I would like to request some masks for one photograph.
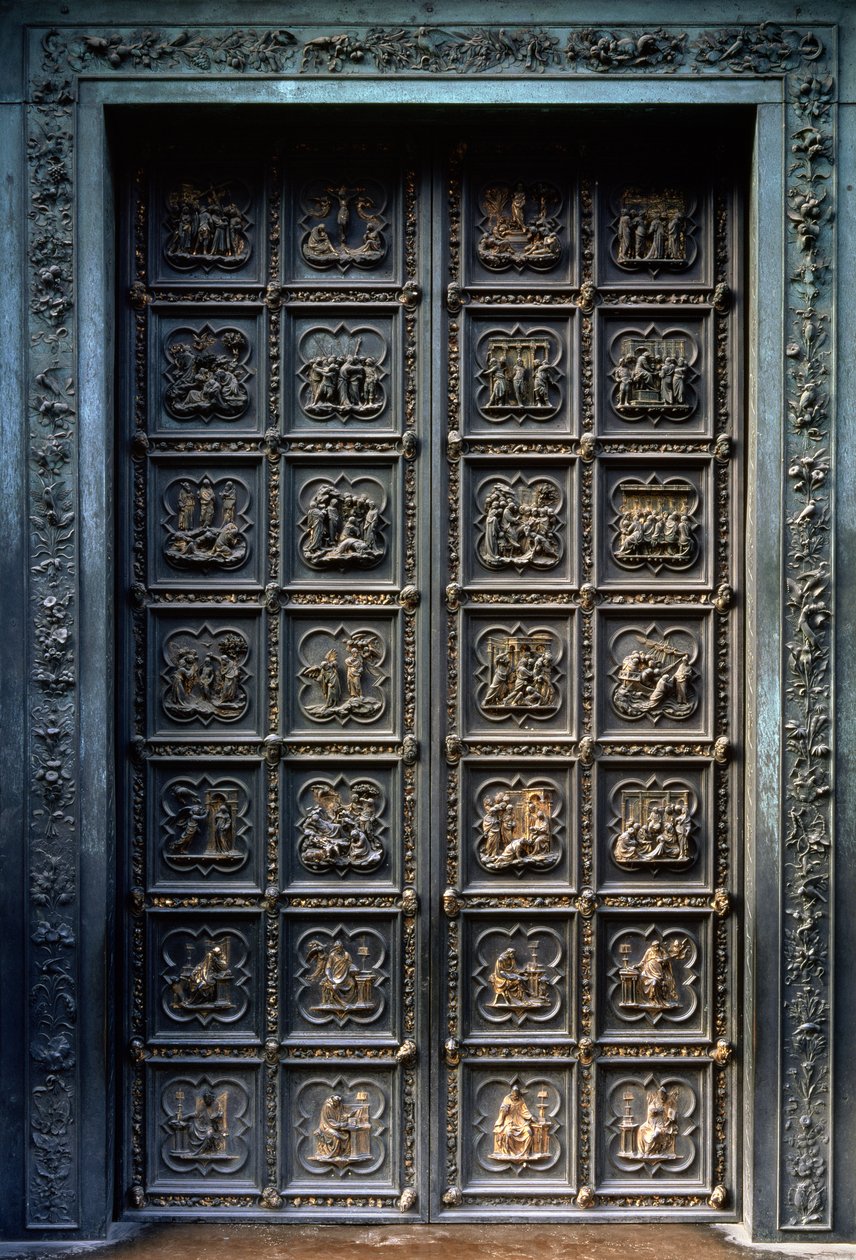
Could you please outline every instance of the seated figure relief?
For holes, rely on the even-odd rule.
[[[545,1088],[538,1091],[538,1116],[533,1116],[526,1102],[521,1088],[516,1083],[502,1100],[493,1129],[493,1150],[488,1158],[498,1162],[527,1164],[542,1161],[551,1157],[551,1123],[546,1117],[548,1092]]]
[[[635,1094],[629,1090],[623,1095],[624,1111],[620,1124],[620,1156],[627,1160],[657,1163],[677,1159],[676,1144],[679,1134],[677,1089],[668,1090],[665,1085],[646,1091],[645,1115],[644,1120],[638,1120],[634,1114]]]
[[[370,1160],[372,1156],[372,1126],[369,1114],[368,1097],[367,1091],[357,1090],[354,1103],[346,1103],[339,1094],[333,1094],[322,1103],[318,1119],[318,1125],[314,1132],[315,1144],[314,1154],[308,1157],[313,1163],[333,1165],[341,1168]]]
[[[209,1086],[204,1088],[196,1095],[191,1112],[186,1115],[183,1107],[185,1096],[183,1089],[176,1092],[176,1111],[168,1123],[174,1134],[173,1146],[170,1153],[173,1159],[191,1162],[225,1162],[234,1160],[236,1156],[230,1148],[229,1112],[230,1096],[228,1088],[217,1091]]]
[[[334,1019],[340,1026],[353,1016],[371,1014],[379,1008],[374,990],[378,980],[377,972],[366,966],[369,950],[365,944],[356,950],[362,965],[356,966],[351,955],[338,939],[327,945],[317,939],[307,943],[305,954],[307,963],[312,968],[306,981],[318,990],[318,1000],[311,1008],[313,1013]]]
[[[507,1009],[519,1014],[552,1006],[553,1000],[549,993],[550,988],[545,969],[538,961],[538,945],[536,941],[530,947],[530,958],[522,966],[518,961],[514,948],[507,948],[500,953],[488,978],[493,994],[488,1006],[494,1009]]]

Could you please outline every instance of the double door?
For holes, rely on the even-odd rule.
[[[531,125],[500,117],[477,130],[415,124],[397,135],[374,120],[328,129],[240,125],[229,142],[180,144],[162,137],[135,142],[121,209],[119,544],[127,602],[119,627],[122,1102],[121,1189],[130,1211],[325,1219],[639,1212],[705,1214],[735,1205],[735,892],[739,885],[740,587],[741,269],[737,177],[720,152],[719,174],[673,161],[681,123],[663,122],[672,144],[636,147],[614,123],[585,133],[547,115]]]

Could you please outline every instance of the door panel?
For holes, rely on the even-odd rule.
[[[423,333],[414,295],[420,269],[416,177],[397,150],[283,149],[272,144],[256,163],[174,150],[134,172],[126,224],[131,301],[125,353],[134,413],[123,456],[128,550],[135,605],[123,650],[137,663],[123,698],[128,736],[128,878],[133,897],[128,946],[130,1072],[125,1182],[132,1207],[176,1211],[347,1213],[425,1210],[415,1191],[426,1164],[416,1159],[416,1038],[425,1039],[416,893],[424,794],[418,748],[428,748],[421,622],[428,616],[415,591],[424,456],[417,450],[416,343]]]
[[[127,602],[119,630],[122,813],[124,1076],[123,1196],[131,1211],[328,1219],[573,1214],[585,1209],[709,1212],[733,1185],[733,893],[738,887],[739,616],[730,592],[739,589],[740,219],[735,175],[617,164],[615,143],[518,139],[456,128],[365,128],[352,143],[331,144],[310,121],[287,143],[275,127],[227,128],[217,148],[187,146],[153,130],[133,144],[122,215],[120,545]]]
[[[589,156],[609,143],[566,150],[506,139],[492,152],[479,142],[460,146],[451,161],[444,237],[449,242],[445,337],[448,365],[446,592],[446,751],[445,972],[439,987],[444,1055],[438,1102],[448,1139],[438,1198],[450,1215],[725,1206],[732,1110],[732,951],[728,896],[736,855],[735,771],[729,752],[738,700],[737,619],[731,596],[738,561],[733,436],[739,384],[737,213],[732,185],[684,166],[680,178],[656,160],[634,168]]]

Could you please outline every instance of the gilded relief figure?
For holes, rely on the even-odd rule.
[[[557,387],[560,377],[557,367],[549,362],[553,343],[546,337],[517,337],[505,338],[491,337],[488,343],[487,358],[481,374],[488,387],[488,399],[482,409],[488,415],[492,412],[511,413],[520,412],[553,414],[557,403],[551,398],[551,391]]]
[[[506,481],[496,481],[489,488],[484,500],[481,517],[482,533],[478,548],[479,558],[485,566],[494,569],[531,566],[548,569],[559,561],[562,551],[559,535],[560,521],[558,506],[560,499],[558,487],[551,481],[541,481],[516,489]]]
[[[673,937],[666,943],[657,939],[647,946],[637,962],[631,963],[632,945],[625,940],[617,947],[622,960],[619,972],[621,991],[618,1006],[630,1010],[646,1010],[660,1012],[674,1009],[681,1005],[682,983],[675,974],[673,963],[687,959],[691,948],[686,938]]]
[[[691,845],[691,821],[689,795],[686,790],[655,790],[651,791],[623,789],[621,793],[621,813],[620,828],[612,846],[612,855],[616,864],[632,869],[649,865],[683,863],[691,861],[694,855]]]
[[[614,245],[614,257],[619,266],[630,269],[643,266],[657,270],[663,267],[679,271],[689,262],[688,240],[692,230],[689,220],[686,197],[679,190],[666,190],[660,193],[648,193],[635,189],[626,189],[622,195]]]
[[[617,364],[611,372],[615,383],[613,402],[617,412],[629,418],[653,414],[663,414],[674,420],[685,419],[691,412],[691,402],[688,378],[690,366],[687,356],[687,338],[628,337],[621,339]]]
[[[340,1095],[334,1094],[327,1098],[321,1106],[317,1128],[314,1132],[315,1144],[315,1153],[308,1157],[312,1162],[342,1167],[366,1161],[371,1158],[372,1127],[369,1115],[368,1096],[365,1091],[357,1091],[354,1104],[346,1104]]]
[[[350,871],[367,873],[377,868],[384,859],[384,849],[378,834],[379,827],[377,815],[380,791],[373,783],[358,781],[351,784],[349,804],[345,804],[339,792],[327,783],[316,783],[310,791],[316,804],[298,821],[300,836],[297,847],[298,857],[305,868],[315,873],[325,873],[333,871],[342,876]]]
[[[618,681],[612,693],[612,702],[615,709],[622,717],[633,720],[647,716],[655,720],[663,716],[676,721],[691,716],[697,705],[693,670],[687,653],[676,649],[666,642],[652,640],[640,634],[638,638],[639,648],[629,653],[623,658],[618,673]]]
[[[517,873],[527,869],[549,869],[559,861],[561,855],[552,838],[552,793],[547,789],[509,789],[484,798],[480,837],[477,847],[477,857],[482,866],[491,871],[511,870]]]
[[[378,978],[376,972],[365,966],[370,949],[363,944],[356,950],[362,965],[357,967],[341,941],[335,940],[328,946],[317,940],[311,940],[306,947],[306,962],[312,968],[307,981],[320,989],[320,1000],[311,1009],[314,1013],[334,1017],[341,1026],[352,1015],[364,1015],[377,1009],[378,1003],[374,993],[374,987]]]
[[[519,965],[514,947],[501,951],[488,978],[494,994],[488,1006],[495,1009],[507,1009],[519,1014],[549,1006],[552,1000],[548,993],[548,983],[545,970],[538,960],[538,943],[529,945],[530,957],[524,965]]]
[[[534,710],[549,710],[555,707],[557,700],[553,676],[554,661],[549,639],[536,635],[520,635],[490,641],[489,660],[490,669],[489,682],[481,706],[485,711]]]
[[[187,479],[181,481],[175,499],[176,503],[164,548],[164,554],[171,564],[179,568],[235,568],[246,559],[247,544],[236,522],[237,490],[235,482],[229,479],[215,485],[207,474],[198,482]]]
[[[203,644],[205,654],[185,641],[173,640],[168,646],[167,654],[170,662],[166,692],[163,702],[164,711],[175,720],[190,720],[196,717],[206,720],[214,718],[224,721],[238,720],[246,710],[248,699],[242,684],[243,676],[242,666],[248,652],[248,641],[238,632],[226,632],[217,639],[206,640]]]
[[[519,181],[514,185],[493,185],[485,188],[479,198],[484,219],[480,225],[481,235],[477,243],[478,257],[484,266],[493,270],[506,270],[512,266],[520,270],[527,267],[542,270],[552,269],[559,261],[563,250],[558,236],[559,220],[554,214],[560,202],[556,189],[546,184],[525,185]]]
[[[693,562],[697,554],[696,525],[692,512],[695,490],[687,483],[670,483],[666,486],[654,483],[622,483],[619,488],[621,497],[612,547],[613,557],[624,568],[638,568],[645,564],[656,572],[662,565],[674,569],[684,568]]]
[[[339,649],[335,647],[329,649],[319,663],[305,666],[300,675],[312,681],[321,692],[322,702],[302,705],[307,715],[317,720],[345,720],[351,716],[370,718],[376,716],[384,706],[381,697],[362,694],[364,686],[374,686],[377,679],[376,665],[382,658],[382,648],[377,635],[367,631],[359,631],[348,637],[341,665]]]
[[[198,420],[206,424],[213,420],[234,421],[242,416],[249,404],[249,394],[245,384],[248,374],[245,363],[250,344],[244,332],[233,328],[216,331],[207,325],[198,330],[179,330],[191,339],[171,341],[166,348],[168,363],[166,374],[168,383],[164,398],[166,409],[177,420]]]
[[[620,1135],[619,1153],[622,1157],[633,1161],[660,1162],[677,1158],[676,1145],[679,1129],[677,1118],[678,1102],[678,1089],[669,1091],[663,1085],[646,1093],[646,1119],[640,1123],[634,1116],[634,1095],[630,1090],[623,1095],[624,1111],[619,1127]]]
[[[352,412],[358,419],[368,419],[378,414],[384,405],[383,372],[378,353],[369,353],[364,350],[365,335],[339,335],[318,330],[311,334],[303,351],[309,354],[302,371],[308,387],[303,403],[304,412],[314,418],[325,420],[335,416],[348,417]],[[370,344],[378,344],[377,333],[368,337]]]
[[[229,965],[228,954],[228,938],[223,938],[221,943],[207,942],[204,947],[202,958],[194,963],[195,947],[189,942],[186,946],[186,960],[179,975],[167,978],[172,995],[170,1002],[172,1010],[186,1014],[226,1012],[236,1009],[231,997],[231,988],[234,977]]]
[[[330,483],[325,483],[313,494],[301,523],[302,533],[300,548],[304,560],[313,568],[340,567],[356,567],[367,568],[376,565],[384,557],[385,545],[381,531],[383,523],[378,503],[367,494],[344,491]]]
[[[167,856],[171,865],[196,864],[202,858],[210,864],[230,865],[244,856],[243,852],[235,847],[238,793],[234,788],[207,788],[202,795],[188,786],[179,784],[172,788],[172,794],[179,808],[172,822],[172,833],[167,845]]]
[[[229,1131],[228,1122],[229,1090],[225,1089],[218,1093],[210,1087],[205,1087],[195,1096],[192,1113],[185,1115],[183,1109],[185,1090],[176,1090],[176,1113],[168,1123],[174,1134],[174,1142],[170,1154],[174,1158],[191,1162],[210,1162],[228,1160],[236,1158],[229,1148]]]
[[[547,1089],[541,1089],[538,1093],[538,1119],[532,1115],[518,1086],[514,1084],[509,1093],[503,1098],[493,1130],[494,1150],[487,1158],[504,1163],[535,1163],[551,1156],[550,1121],[546,1119]]]
[[[304,234],[300,249],[306,262],[315,267],[322,268],[338,265],[344,269],[352,264],[365,267],[372,266],[384,258],[388,246],[382,231],[384,224],[373,196],[362,186],[351,187],[341,185],[325,187],[318,195],[307,199],[310,211],[306,218],[319,221]]]
[[[249,254],[247,231],[248,219],[235,202],[234,195],[228,182],[201,188],[185,181],[168,196],[167,239],[165,250],[166,258],[173,266],[184,269],[202,264],[214,264],[230,268],[244,264]]]

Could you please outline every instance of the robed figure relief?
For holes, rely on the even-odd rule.
[[[674,647],[666,641],[654,640],[639,633],[638,648],[624,656],[619,667],[617,683],[612,693],[612,704],[618,714],[627,719],[634,720],[647,716],[654,720],[664,717],[674,720],[681,720],[693,715],[698,703],[694,671],[690,663],[689,654]]]
[[[562,256],[562,248],[558,233],[560,226],[556,213],[560,202],[557,190],[549,184],[525,185],[519,181],[513,185],[499,184],[486,187],[479,196],[482,213],[481,235],[477,243],[478,258],[487,269],[498,271],[529,268],[547,270],[556,266]]]
[[[618,949],[621,959],[619,974],[621,989],[619,1008],[657,1012],[673,1010],[681,1005],[683,988],[682,978],[674,965],[689,956],[689,942],[684,938],[673,937],[667,941],[656,939],[647,945],[637,961],[631,961],[633,949],[629,942],[623,942]]]
[[[353,1104],[346,1104],[340,1095],[334,1093],[321,1104],[317,1127],[314,1132],[315,1152],[308,1158],[315,1163],[344,1167],[369,1160],[371,1156],[372,1127],[369,1115],[368,1096],[365,1091],[358,1091]]]
[[[176,1092],[176,1112],[169,1123],[174,1135],[174,1143],[170,1155],[175,1159],[197,1162],[208,1162],[234,1159],[235,1155],[229,1149],[229,1130],[228,1119],[229,1093],[226,1088],[219,1092],[210,1087],[206,1087],[197,1094],[190,1114],[185,1114],[183,1107],[185,1096],[183,1089]]]
[[[547,1090],[543,1089],[538,1092],[538,1117],[533,1116],[519,1087],[515,1084],[503,1099],[493,1129],[493,1150],[489,1158],[504,1163],[534,1163],[551,1157],[550,1121],[546,1117]]]
[[[509,870],[517,874],[527,869],[548,870],[559,861],[561,854],[552,837],[552,794],[549,789],[508,789],[483,798],[482,805],[481,833],[477,847],[477,857],[482,866],[491,871]]]
[[[301,702],[305,713],[316,722],[333,720],[343,723],[351,717],[366,720],[376,717],[384,708],[384,700],[377,692],[380,678],[377,666],[382,658],[383,650],[379,636],[369,631],[355,631],[346,641],[344,653],[337,647],[331,647],[318,662],[305,666],[301,672],[303,678],[314,684],[322,699],[306,704]]]
[[[519,1013],[542,1009],[551,1005],[552,999],[548,992],[549,987],[545,969],[538,961],[538,946],[535,942],[530,948],[530,957],[524,965],[519,963],[514,948],[508,948],[499,953],[489,977],[489,983],[494,995],[488,1005],[491,1009],[504,1009]]]
[[[340,940],[335,940],[328,946],[317,940],[311,940],[306,947],[306,960],[311,969],[307,982],[318,989],[319,995],[318,1001],[311,1008],[314,1013],[332,1017],[341,1025],[352,1015],[366,1015],[378,1009],[378,1003],[374,990],[378,977],[376,972],[365,965],[369,951],[367,946],[360,946],[357,951],[362,965],[358,967]]]
[[[308,228],[300,243],[304,260],[314,267],[323,269],[338,265],[344,271],[352,265],[364,268],[374,266],[386,256],[387,244],[384,233],[385,223],[374,195],[366,186],[324,185],[317,193],[306,198],[308,209],[304,222]]]
[[[624,1111],[620,1125],[620,1155],[629,1160],[655,1163],[677,1159],[676,1143],[679,1133],[678,1114],[678,1090],[674,1089],[670,1091],[663,1085],[646,1092],[646,1110],[644,1120],[640,1123],[634,1116],[634,1094],[628,1090],[624,1095]]]

